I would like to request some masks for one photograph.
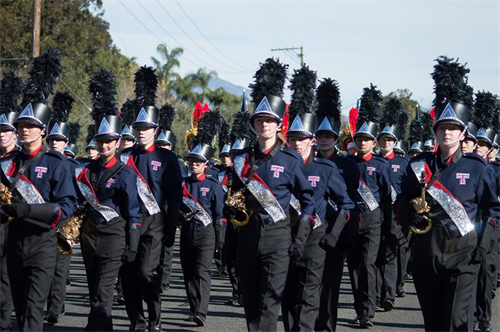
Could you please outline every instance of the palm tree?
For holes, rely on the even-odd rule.
[[[229,99],[228,93],[221,87],[220,87],[215,90],[211,91],[207,94],[207,96],[210,102],[216,107],[222,106],[220,105],[224,103]]]
[[[197,94],[193,91],[193,83],[191,79],[190,75],[187,75],[183,78],[178,78],[175,82],[174,90],[176,94],[178,99],[189,104],[190,103],[194,105],[194,102],[195,104],[197,98]]]
[[[166,44],[162,43],[157,46],[157,51],[165,62],[163,65],[160,60],[159,60],[152,56],[151,59],[156,68],[160,91],[164,91],[164,95],[167,100],[171,95],[171,91],[175,89],[172,83],[179,79],[181,77],[173,71],[180,66],[180,62],[178,58],[183,54],[183,49],[178,47],[173,49],[169,52]]]
[[[207,69],[205,68],[200,68],[196,73],[189,76],[195,87],[197,87],[201,88],[201,92],[200,95],[201,103],[204,104],[208,93],[211,91],[208,87],[209,82],[213,77],[217,77],[217,72],[213,70],[207,71]]]

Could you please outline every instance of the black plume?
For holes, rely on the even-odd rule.
[[[474,107],[474,111],[472,121],[479,128],[489,128],[493,129],[494,125],[494,121],[498,116],[496,111],[498,107],[496,99],[494,95],[489,92],[482,91],[484,92],[476,92],[476,99]]]
[[[430,114],[424,112],[422,115],[421,119],[422,131],[422,141],[427,141],[425,140],[433,139],[433,124],[434,120]]]
[[[230,126],[229,125],[224,118],[221,118],[221,125],[219,135],[219,150],[221,151],[225,144],[231,144],[230,130]]]
[[[21,78],[16,75],[13,71],[5,72],[1,81],[0,86],[0,111],[5,113],[12,112],[19,112],[20,108],[17,103],[21,93],[23,84]]]
[[[249,112],[238,112],[233,115],[233,122],[231,130],[231,142],[234,143],[238,139],[246,139],[252,142],[256,139],[255,134],[251,131],[250,120],[250,116]]]
[[[398,97],[392,96],[387,98],[384,104],[382,111],[382,115],[380,121],[382,129],[387,125],[391,126],[397,124],[399,131],[396,136],[401,139],[405,137],[406,134],[408,121],[409,117],[407,113],[404,108],[402,101]]]
[[[423,132],[422,123],[418,120],[413,120],[411,124],[410,123],[409,132],[408,141],[412,144],[419,141],[422,141],[422,130]]]
[[[74,98],[67,92],[57,92],[54,97],[52,101],[52,120],[56,122],[67,122],[72,109],[72,106],[74,102]]]
[[[62,71],[60,52],[54,49],[50,48],[33,59],[32,66],[29,72],[29,77],[26,85],[23,91],[23,100],[22,105],[24,106],[31,102],[36,103],[42,103],[47,104],[49,96],[50,96],[57,81]]]
[[[312,113],[312,106],[315,96],[314,94],[316,86],[317,75],[315,71],[310,70],[308,66],[304,65],[299,70],[295,70],[289,87],[292,91],[291,102],[289,109],[289,121],[291,124],[297,115],[302,115],[306,113]]]
[[[255,83],[248,85],[252,91],[251,96],[256,107],[264,97],[268,94],[283,98],[284,92],[284,87],[286,80],[288,65],[280,63],[279,59],[267,58],[264,63],[260,63],[260,68],[254,75]]]
[[[118,111],[116,107],[115,94],[116,96],[116,80],[113,73],[101,67],[99,71],[95,73],[90,82],[89,87],[89,91],[92,95],[93,108],[92,113],[92,117],[96,122],[100,122],[105,115],[117,115]]]
[[[341,106],[339,86],[338,82],[336,80],[329,78],[324,78],[320,83],[317,89],[316,95],[317,103],[318,103],[317,108],[316,115],[320,118],[327,116],[331,117],[335,120],[341,120],[341,111],[340,113]]]
[[[431,75],[435,83],[434,87],[435,97],[433,101],[434,106],[438,106],[453,101],[462,103],[470,108],[472,105],[472,88],[466,84],[468,80],[467,75],[471,71],[465,67],[466,64],[462,65],[453,59],[445,56],[440,56],[435,60],[437,63],[434,67],[434,71]]]
[[[222,117],[218,108],[204,113],[203,117],[199,120],[198,125],[197,135],[198,136],[194,137],[192,146],[203,143],[212,146],[215,138],[220,129],[222,122]]]
[[[71,123],[71,122],[68,124],[70,129],[69,139],[69,143],[77,144],[81,128],[80,124],[78,123]]]
[[[132,125],[132,124],[135,120],[135,110],[139,108],[140,106],[140,102],[136,99],[130,100],[132,99],[127,99],[125,103],[122,106],[121,110],[120,115],[122,119],[122,124],[125,125]]]
[[[95,126],[93,125],[89,125],[87,128],[87,144],[94,138],[95,134]]]
[[[140,100],[141,102],[140,106],[154,106],[155,104],[158,81],[155,71],[152,67],[142,66],[135,74],[135,82],[136,86],[135,88],[136,98]]]
[[[381,91],[377,89],[377,87],[370,83],[370,87],[364,88],[363,93],[360,99],[360,104],[359,111],[358,122],[362,123],[366,121],[376,122],[378,121],[379,111],[381,107],[381,103],[383,99]]]
[[[163,105],[159,111],[160,118],[159,119],[159,124],[162,129],[167,130],[171,130],[173,121],[174,121],[175,117],[175,109],[172,105],[167,102]]]

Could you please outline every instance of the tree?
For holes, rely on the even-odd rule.
[[[177,99],[181,101],[182,102],[190,103],[194,105],[197,99],[197,95],[193,90],[193,83],[191,78],[189,74],[183,78],[180,78],[176,80],[174,89],[176,93],[177,97]]]
[[[159,85],[159,90],[164,92],[164,97],[166,102],[171,96],[171,92],[174,91],[174,84],[171,84],[181,78],[178,74],[174,72],[174,69],[180,67],[180,62],[178,58],[183,54],[183,49],[178,47],[173,49],[169,52],[166,44],[162,43],[157,46],[157,51],[165,62],[163,65],[160,60],[159,60],[154,57],[151,57],[151,60],[156,68],[156,73],[158,77]],[[160,98],[163,96],[159,96]]]
[[[85,139],[87,125],[91,124],[88,107],[91,107],[90,96],[88,92],[88,82],[93,73],[102,66],[113,71],[117,78],[119,95],[117,99],[120,105],[128,96],[133,96],[134,87],[133,74],[137,67],[134,59],[125,57],[113,44],[109,29],[109,23],[102,19],[102,0],[74,0],[70,1],[50,0],[43,0],[42,5],[41,30],[41,51],[51,47],[57,49],[61,52],[63,71],[54,92],[68,90],[76,100],[69,121],[79,123],[82,129],[78,145],[79,150],[82,154],[86,144]],[[0,0],[0,22],[2,22],[2,31],[7,33],[0,33],[0,58],[31,58],[31,41],[33,1],[22,1]],[[0,71],[15,70],[20,76],[25,78],[30,67],[28,61],[6,61],[1,63]]]
[[[217,72],[213,70],[207,71],[207,69],[205,68],[200,68],[196,73],[189,76],[192,82],[194,87],[199,87],[201,90],[200,94],[200,98],[199,98],[202,104],[205,103],[207,95],[211,90],[207,87],[210,81],[213,77],[217,77]]]
[[[406,89],[398,89],[395,91],[390,93],[386,96],[384,98],[383,103],[385,103],[385,101],[388,97],[392,97],[394,96],[398,98],[402,101],[404,107],[409,116],[410,120],[415,118],[415,113],[418,102],[412,99],[411,98],[413,94],[412,92],[405,88]]]

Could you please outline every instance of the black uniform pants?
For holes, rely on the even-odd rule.
[[[184,279],[184,283],[191,312],[194,314],[200,313],[206,316],[208,311],[208,307],[210,298],[211,278],[211,266],[215,248],[215,231],[212,223],[203,228],[198,229],[194,222],[184,222],[181,230],[180,245],[180,256]]]
[[[404,284],[404,278],[407,272],[407,269],[410,257],[410,242],[412,234],[411,232],[402,229],[401,233],[402,237],[398,242],[397,260],[398,268],[397,278],[396,285],[402,287]]]
[[[264,228],[258,214],[254,214],[247,225],[240,228],[238,236],[237,251],[237,270],[239,275],[248,331],[276,331],[279,311],[284,289],[290,260],[288,250],[291,244],[291,228],[289,219],[271,224]]]
[[[149,322],[158,324],[161,318],[161,299],[160,295],[161,283],[161,274],[157,273],[161,262],[160,260],[163,250],[163,245],[165,218],[165,213],[161,212],[151,216],[143,215],[141,219],[142,222],[141,233],[136,261],[131,264],[126,264],[123,268],[122,279],[126,310],[131,323],[137,329],[146,329],[146,319],[144,313],[142,300],[147,303]]]
[[[47,301],[47,313],[52,313],[58,315],[65,311],[64,303],[66,295],[66,282],[68,274],[68,270],[70,265],[71,260],[71,256],[64,256],[57,254],[56,257],[56,264],[51,286],[49,294]]]
[[[55,266],[56,256],[56,233],[55,229],[47,230],[28,224],[23,220],[16,220],[9,225],[9,230],[7,259],[9,278],[13,302],[20,331],[41,331],[43,328],[43,310],[46,303]]]
[[[164,288],[168,288],[170,285],[170,278],[172,270],[173,256],[173,246],[168,247],[163,245],[163,249],[162,254],[160,259],[161,263],[158,272],[161,276],[161,287]]]
[[[239,277],[238,277],[236,269],[237,245],[238,227],[230,223],[227,224],[225,238],[224,253],[228,275],[233,289],[232,294],[234,296],[240,295]]]
[[[375,313],[376,291],[376,279],[377,269],[375,264],[379,250],[381,231],[381,225],[382,221],[381,210],[378,208],[368,213],[361,214],[358,232],[355,237],[353,245],[348,255],[348,266],[354,298],[354,306],[358,316],[366,315],[373,318]]]
[[[7,245],[7,240],[8,224],[6,223],[4,224],[0,224],[0,329],[6,329],[10,327],[11,323],[11,317],[13,306],[9,280],[7,266],[7,251],[6,253]]]
[[[477,237],[474,231],[460,237],[449,239],[443,227],[434,222],[431,230],[423,235],[415,235],[413,259],[413,277],[419,301],[422,311],[426,331],[471,331],[475,302],[475,296],[479,265],[471,263],[472,255],[477,243]]]
[[[377,299],[382,303],[387,300],[395,301],[398,270],[398,240],[403,237],[400,226],[395,224],[395,220],[393,220],[393,224],[390,233],[382,236],[379,248],[379,255],[377,265]]]
[[[496,284],[496,277],[497,273],[496,269],[497,261],[496,244],[498,240],[498,232],[496,229],[495,232],[492,236],[491,242],[485,259],[480,264],[479,272],[477,280],[477,294],[476,298],[477,303],[475,317],[476,315],[478,321],[490,321],[492,316],[491,312],[491,308],[493,285]]]
[[[290,261],[290,266],[288,272],[282,303],[282,314],[285,331],[314,331],[315,323],[318,315],[318,311],[320,296],[320,290],[324,267],[326,254],[325,250],[319,247],[319,243],[325,234],[326,224],[323,225],[313,230],[309,235],[305,245],[303,257],[296,261]]]
[[[122,217],[118,217],[107,222],[97,225],[91,220],[85,219],[81,229],[82,239],[81,246],[87,277],[91,309],[88,318],[88,323],[85,329],[87,331],[113,331],[112,316],[112,312],[114,285],[122,263],[121,259],[126,247],[126,222]]]

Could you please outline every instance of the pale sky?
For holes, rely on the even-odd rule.
[[[500,1],[260,1],[104,0],[105,19],[110,23],[110,31],[115,44],[126,55],[136,57],[139,65],[151,65],[150,56],[159,57],[155,49],[159,43],[165,42],[169,48],[184,47],[179,73],[183,75],[203,67],[217,71],[220,78],[244,87],[253,82],[252,78],[260,63],[274,55],[290,65],[289,76],[300,66],[298,57],[292,55],[293,51],[271,52],[271,48],[304,47],[304,62],[313,70],[317,70],[318,78],[329,77],[339,80],[343,110],[347,111],[370,83],[377,85],[384,95],[399,88],[406,88],[413,92],[413,98],[425,108],[430,108],[433,97],[433,82],[429,74],[433,71],[434,59],[441,55],[458,58],[470,68],[469,82],[475,91],[484,90],[500,95]],[[284,99],[290,100],[288,92]]]

